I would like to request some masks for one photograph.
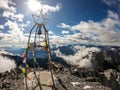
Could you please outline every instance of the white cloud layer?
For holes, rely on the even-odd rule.
[[[13,61],[15,60],[12,60],[6,57],[4,57],[0,55],[0,72],[10,71],[10,70],[15,68],[16,66],[15,62]]]
[[[12,0],[0,0],[0,8],[9,10],[10,11],[16,12],[16,8],[14,7],[13,6],[16,5],[13,1],[12,3]],[[12,6],[10,6],[10,5],[14,5]]]
[[[63,30],[62,29],[62,34],[69,34],[69,31]]]
[[[0,30],[3,30],[4,28],[4,26],[2,25],[0,25]]]
[[[59,24],[61,25],[56,25],[61,28],[68,29],[74,32],[74,31],[78,31],[81,33],[76,33],[72,35],[68,35],[66,38],[66,39],[70,39],[71,36],[71,39],[76,41],[77,42],[81,42],[81,40],[84,42],[89,43],[93,43],[105,45],[115,45],[120,46],[120,24],[119,17],[117,13],[113,13],[112,11],[108,11],[108,17],[104,19],[99,22],[95,22],[91,20],[87,21],[89,22],[81,21],[79,24],[71,26],[64,23]]]
[[[60,10],[61,4],[58,3],[56,6],[52,6],[45,4],[42,3],[41,5],[41,2],[38,0],[36,0],[32,1],[34,0],[30,0],[27,2],[26,3],[29,7],[29,9],[33,12],[37,12],[42,10],[44,14],[48,13],[49,12],[55,12]]]
[[[51,35],[52,35],[56,34],[52,31],[47,32]]]
[[[120,4],[120,0],[101,0],[108,5],[115,5]]]
[[[24,16],[23,14],[19,13],[17,13],[17,9],[15,5],[17,5],[11,0],[0,0],[0,8],[2,11],[1,18],[4,19],[5,23],[4,24],[0,26],[1,29],[6,29],[5,31],[7,32],[0,32],[1,39],[1,43],[5,41],[9,43],[10,42],[14,43],[15,42],[19,42],[17,43],[21,42],[25,42],[27,38],[25,37],[23,33],[25,29],[25,27],[26,27],[31,23],[27,21],[26,23],[23,22]]]
[[[57,27],[64,28],[70,28],[70,25],[67,25],[64,23],[59,24],[61,25],[57,25]]]
[[[15,2],[12,0],[0,0],[0,8],[2,12],[0,15],[1,18],[4,19],[5,23],[2,25],[0,25],[0,36],[1,44],[5,43],[6,44],[5,42],[7,42],[11,44],[12,43],[25,43],[27,41],[28,37],[29,36],[26,36],[24,32],[26,32],[29,33],[24,29],[30,25],[30,21],[26,21],[25,23],[24,19],[24,15],[22,13],[18,13],[17,7]],[[43,7],[44,13],[51,12],[55,12],[60,10],[61,4],[58,4],[54,6],[47,5],[43,4],[42,6]],[[50,35],[54,35],[54,32],[50,31],[49,32]],[[3,30],[3,29],[5,29],[4,33]],[[41,5],[37,5],[39,6]],[[40,7],[38,7],[40,8],[42,7]]]
[[[74,46],[73,49],[76,53],[73,55],[65,55],[61,53],[59,49],[58,48],[55,52],[57,56],[57,57],[61,57],[62,58],[68,63],[72,65],[75,65],[81,67],[88,68],[92,68],[93,65],[92,65],[91,61],[93,57],[93,52],[98,53],[96,52],[101,52],[99,51],[101,50],[96,47],[92,47],[88,48],[84,46]]]
[[[120,17],[120,0],[102,0],[104,3],[110,7],[114,8],[115,9],[116,9],[119,14]]]
[[[59,11],[61,6],[61,4],[57,4],[56,6],[44,5],[43,6],[43,10],[45,13],[49,11],[54,12]]]

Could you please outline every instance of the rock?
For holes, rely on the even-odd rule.
[[[120,68],[119,69],[120,63],[120,59],[119,61],[120,57],[118,50],[117,52],[115,51],[110,50],[106,49],[102,51],[97,53],[98,54],[93,55],[95,56],[92,60],[94,70],[95,69],[98,71],[103,71],[107,69],[114,69],[119,70]]]
[[[19,68],[17,67],[14,69],[17,74],[21,74],[22,72],[23,71]]]
[[[92,68],[80,68],[77,66],[72,66],[68,67],[66,66],[62,66],[62,65],[57,63],[53,63],[54,72],[55,72],[57,79],[56,83],[58,88],[58,90],[83,90],[86,88],[90,90],[120,90],[120,71],[120,53],[116,51],[112,50],[103,50],[103,51],[96,53],[90,52],[93,53],[91,62],[92,62],[93,65]],[[8,72],[0,73],[0,90],[23,90],[24,88],[23,78],[21,69],[17,68],[16,68]],[[14,58],[20,60],[19,58],[12,56],[8,56]],[[73,81],[74,83],[78,83],[78,85],[72,85]],[[88,56],[86,56],[82,58],[88,58]],[[38,69],[41,71],[44,71],[44,69],[42,70]],[[20,62],[24,59],[20,58],[22,59]],[[44,65],[43,63],[42,65]],[[36,70],[37,72],[37,69]]]
[[[102,73],[100,77],[101,81],[102,84],[106,86],[110,87],[114,90],[120,90],[120,73],[115,70],[111,69],[107,69],[109,70],[106,70]]]
[[[99,79],[95,77],[89,77],[85,79],[85,81],[92,82],[99,82]]]
[[[0,73],[0,90],[20,90],[24,89],[22,87],[24,86],[21,84],[23,81],[23,80],[19,78],[17,78],[18,75],[14,69],[11,69],[10,72],[7,71],[3,73]],[[21,75],[20,73],[19,75]],[[20,87],[21,89],[19,89]]]
[[[72,72],[72,74],[82,78],[93,77],[98,77],[98,72],[97,72],[93,69],[88,69],[80,68],[76,68],[78,69],[73,71],[75,72]]]

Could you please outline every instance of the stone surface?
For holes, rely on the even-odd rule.
[[[53,67],[54,67],[54,74],[56,78],[56,86],[58,89],[59,90],[120,90],[120,53],[116,51],[110,50],[105,50],[98,53],[94,53],[92,58],[93,68],[88,69],[82,68],[80,68],[76,66],[72,66],[72,65],[69,67],[65,66],[61,66],[61,65],[55,63]],[[18,68],[14,68],[16,69],[12,70],[9,72],[0,73],[0,90],[24,90],[25,83],[24,82],[24,77],[20,69]],[[8,55],[8,57],[14,58],[14,60],[18,60],[16,62],[18,66],[21,65],[23,58],[21,58],[17,56],[12,56]],[[41,80],[46,82],[47,83],[46,81],[49,81],[48,76],[50,79],[49,73],[45,74],[44,72],[42,76],[41,74]],[[34,81],[34,76],[30,75],[32,76],[29,78],[33,78],[32,80]],[[40,69],[40,73],[41,71],[45,72],[44,71],[43,69]],[[37,85],[36,90],[38,87]],[[46,90],[50,90],[50,87],[49,89]],[[31,86],[29,89],[30,90]]]
[[[117,70],[113,69],[108,69],[103,72],[94,73],[93,69],[92,70],[88,70],[82,69],[79,68],[72,73],[71,72],[69,68],[64,67],[64,69],[58,71],[54,71],[54,74],[56,78],[56,86],[58,89],[59,90],[120,90],[120,74]],[[22,73],[17,74],[16,69],[15,70],[11,70],[11,72],[0,73],[0,90],[24,90],[25,88],[24,78]],[[40,77],[41,83],[45,83],[49,84],[53,83],[51,81],[51,76],[49,72],[45,70],[46,71],[42,70],[40,74]],[[32,72],[28,74],[28,75],[30,79],[28,82],[29,90],[32,90],[32,83],[34,87],[36,84],[36,88],[33,90],[40,90],[38,86],[35,82],[36,82],[33,72]],[[53,90],[50,88],[43,87],[42,86],[43,90]],[[39,72],[36,72],[37,77],[39,74]],[[76,73],[80,73],[80,74],[76,74]],[[81,74],[85,74],[83,75],[79,75]],[[93,74],[90,73],[92,73],[93,71]],[[72,66],[71,68],[73,68]],[[93,75],[94,74],[96,75]]]
[[[39,71],[36,71],[35,73],[34,72],[31,72],[28,74],[28,76],[30,78],[30,80],[27,80],[27,85],[28,85],[28,88],[29,90],[32,90],[33,87],[35,90],[40,90],[37,80],[37,79],[40,81],[41,84],[53,85],[53,83],[52,83],[52,78],[51,78],[51,75],[49,71],[45,70],[45,71],[40,71],[40,72]],[[42,90],[52,90],[52,88],[51,87],[47,87],[47,86],[42,86]],[[36,74],[37,77],[37,79],[36,79],[35,74]],[[54,77],[54,80],[55,80],[55,77]],[[25,80],[25,79],[24,79]],[[25,82],[25,81],[24,81]]]

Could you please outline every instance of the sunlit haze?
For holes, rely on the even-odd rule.
[[[41,5],[40,1],[36,0],[29,0],[28,3],[27,3],[30,10],[35,12],[36,11],[41,9]]]

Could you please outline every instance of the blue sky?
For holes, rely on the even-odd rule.
[[[47,18],[49,19],[47,24],[46,26],[49,31],[50,42],[53,44],[65,45],[68,44],[81,44],[79,43],[86,44],[109,45],[112,46],[120,46],[120,0],[38,0],[37,2],[42,4],[42,6],[46,8]],[[34,11],[30,10],[28,3],[30,2],[30,0],[0,0],[0,45],[25,45],[28,38],[28,35],[29,31],[34,24],[31,14],[33,13],[37,13],[39,10],[38,11]],[[37,0],[33,0],[31,1],[36,1]]]

